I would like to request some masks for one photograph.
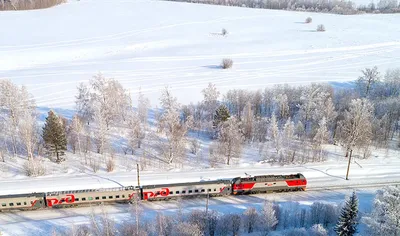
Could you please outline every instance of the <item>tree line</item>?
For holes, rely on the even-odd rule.
[[[396,0],[381,0],[376,4],[372,2],[371,4],[358,6],[353,2],[348,0],[346,1],[335,0],[331,1],[325,0],[314,1],[310,0],[265,0],[261,1],[257,0],[166,0],[168,1],[187,2],[194,3],[218,5],[246,7],[251,8],[274,9],[297,11],[317,12],[349,15],[351,14],[374,13],[396,13],[400,12],[400,3]]]
[[[153,109],[155,123],[149,123],[150,102],[140,91],[137,96],[137,107],[132,107],[133,100],[130,94],[117,80],[105,77],[101,74],[96,75],[87,83],[82,83],[77,87],[76,104],[76,112],[72,119],[67,119],[50,110],[43,126],[38,124],[36,105],[33,98],[24,87],[20,87],[7,80],[0,80],[0,125],[3,131],[0,136],[0,158],[4,163],[7,157],[25,156],[31,165],[35,160],[34,156],[47,156],[59,163],[63,161],[65,152],[69,151],[85,158],[84,162],[97,171],[100,166],[92,154],[96,153],[103,157],[102,161],[111,172],[115,166],[114,160],[116,152],[128,155],[141,155],[145,158],[157,158],[168,165],[185,162],[189,156],[206,156],[211,166],[219,165],[223,163],[229,165],[241,157],[243,147],[248,144],[257,144],[260,159],[270,162],[277,162],[282,164],[321,161],[327,156],[322,145],[333,144],[344,148],[346,155],[355,155],[361,158],[368,158],[373,148],[389,148],[394,139],[399,135],[400,105],[400,69],[388,70],[383,77],[375,67],[363,70],[354,85],[347,88],[335,88],[328,84],[319,83],[293,87],[286,85],[281,85],[254,91],[239,89],[230,90],[222,95],[212,82],[202,90],[203,100],[199,102],[185,105],[179,104],[168,87],[163,90],[160,99],[160,109]],[[197,136],[209,136],[212,141],[208,153],[203,153]]]

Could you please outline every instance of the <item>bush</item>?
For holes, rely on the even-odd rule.
[[[325,26],[322,24],[321,24],[317,26],[317,31],[320,32],[324,32],[325,30]]]
[[[222,65],[221,65],[223,69],[227,69],[232,67],[233,63],[233,60],[231,59],[226,58],[222,60]]]
[[[227,30],[224,28],[223,28],[221,32],[222,35],[224,36],[228,34]]]
[[[27,161],[26,161],[23,166],[24,170],[26,175],[32,177],[45,175],[46,171],[45,166],[42,160],[38,159],[32,159]]]
[[[312,22],[312,18],[311,17],[307,17],[305,21],[305,23],[311,23]]]
[[[114,158],[109,158],[107,162],[106,161],[106,166],[107,172],[111,172],[114,171],[115,167],[115,162]]]

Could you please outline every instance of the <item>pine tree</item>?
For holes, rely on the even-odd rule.
[[[48,112],[48,116],[46,119],[45,124],[43,128],[43,132],[42,136],[45,143],[45,146],[48,152],[52,155],[56,155],[56,162],[59,163],[64,160],[60,157],[66,154],[63,152],[67,150],[67,143],[66,132],[62,122],[60,118],[59,118],[52,110]]]
[[[222,105],[218,107],[218,108],[215,112],[214,116],[214,120],[213,124],[214,128],[216,128],[220,125],[219,124],[224,122],[227,121],[230,116],[230,113],[228,109],[225,105]]]
[[[356,226],[357,228],[358,221],[357,223],[358,207],[358,199],[355,192],[354,191],[344,207],[343,208],[341,212],[341,215],[335,228],[335,232],[336,232],[338,236],[350,236],[354,235],[357,231]]]
[[[230,115],[230,113],[228,109],[225,105],[220,105],[215,112],[213,120],[213,129],[215,130],[214,137],[218,137],[220,130],[220,128],[221,124],[222,124],[229,119]]]

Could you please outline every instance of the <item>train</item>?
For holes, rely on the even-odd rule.
[[[113,188],[90,189],[70,191],[44,192],[37,192],[25,194],[4,195],[0,197],[0,211],[6,211],[15,209],[24,210],[34,210],[46,208],[52,208],[71,207],[86,204],[125,203],[131,203],[138,200],[143,201],[166,200],[179,198],[183,198],[207,196],[211,197],[262,193],[290,191],[306,191],[307,181],[302,173],[287,175],[263,175],[257,176],[241,177],[193,182],[136,186],[130,186]]]

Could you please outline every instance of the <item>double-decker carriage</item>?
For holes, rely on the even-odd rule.
[[[17,209],[24,210],[32,210],[42,208],[46,207],[45,206],[45,200],[44,202],[45,194],[43,193],[31,193],[29,194],[20,194],[8,195],[0,196],[0,211]]]
[[[126,202],[133,201],[134,196],[137,195],[137,197],[140,201],[140,189],[133,186],[127,187],[110,188],[96,189],[77,190],[71,191],[63,191],[46,193],[46,203],[47,207],[63,207],[76,205],[89,204],[109,203],[116,202]]]
[[[230,195],[232,190],[232,184],[231,180],[217,180],[213,181],[194,182],[182,183],[171,184],[155,185],[147,185],[142,187],[142,200],[158,200],[169,199],[179,197],[187,197],[204,196],[208,195],[213,196],[217,196]]]

